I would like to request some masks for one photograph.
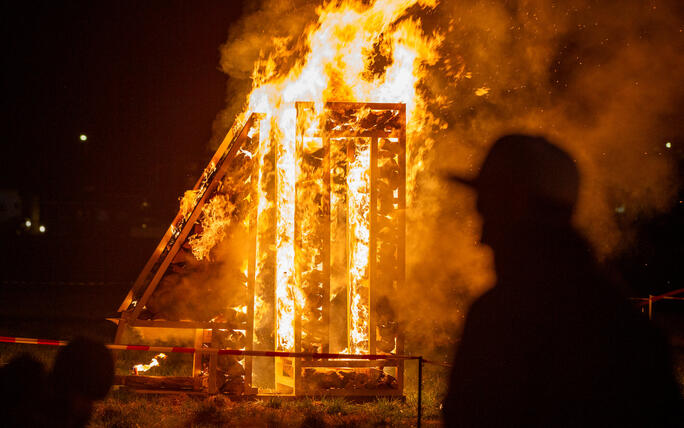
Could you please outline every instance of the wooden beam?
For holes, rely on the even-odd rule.
[[[152,320],[142,320],[138,319],[136,320],[126,320],[129,326],[136,327],[174,328],[181,329],[219,329],[246,330],[249,326],[245,323],[209,322],[185,321]]]
[[[330,101],[325,104],[326,108],[333,110],[360,109],[364,108],[368,108],[374,110],[405,110],[405,104],[401,103],[383,103],[361,102],[336,102]]]
[[[139,317],[140,313],[154,291],[166,270],[189,234],[190,231],[201,214],[201,208],[220,183],[229,165],[231,160],[246,138],[250,128],[256,118],[255,114],[252,114],[238,136],[235,139],[230,146],[226,154],[221,159],[220,163],[216,165],[217,170],[211,180],[183,227],[175,241],[172,247],[168,252],[144,292],[133,311],[131,318],[135,320]]]
[[[369,368],[392,367],[398,367],[399,361],[395,360],[383,360],[382,362],[374,361],[352,360],[302,360],[300,363],[300,367],[305,368],[315,368],[319,367],[324,368],[324,367],[331,368]]]
[[[118,311],[122,312],[127,310],[138,292],[143,285],[153,267],[159,260],[167,246],[169,241],[173,235],[175,226],[180,222],[183,216],[179,209],[179,211],[162,238],[135,281],[129,292],[121,304]],[[210,162],[207,168],[194,185],[193,190],[198,190],[204,179],[206,172],[211,165],[216,165],[230,145],[236,134],[242,127],[241,123],[238,119],[233,125],[224,138],[220,146],[215,153]],[[252,119],[253,113],[247,122]]]

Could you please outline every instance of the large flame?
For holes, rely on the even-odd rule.
[[[317,9],[318,20],[309,26],[299,41],[282,40],[273,52],[256,63],[253,74],[253,88],[244,111],[236,120],[244,124],[248,112],[265,113],[265,119],[260,122],[260,144],[256,156],[259,166],[257,193],[256,294],[275,283],[275,347],[282,350],[295,350],[295,322],[307,305],[307,298],[295,257],[304,258],[310,265],[322,255],[307,246],[307,235],[315,228],[316,219],[297,219],[300,229],[296,237],[295,219],[298,200],[296,189],[318,179],[298,165],[298,152],[315,150],[321,143],[319,138],[311,138],[297,145],[297,101],[312,101],[311,115],[323,115],[325,101],[338,101],[385,103],[402,103],[406,105],[407,156],[412,157],[412,169],[407,170],[407,197],[411,193],[414,177],[421,164],[422,153],[411,144],[411,137],[435,125],[436,121],[428,112],[418,90],[419,83],[426,77],[426,67],[438,60],[437,50],[444,37],[439,34],[424,35],[420,21],[410,10],[435,8],[438,0],[380,0],[369,2],[347,0],[329,2]],[[369,274],[370,194],[369,185],[370,145],[368,140],[357,139],[347,169],[347,212],[349,225],[348,266],[349,352],[369,352],[370,281]],[[202,226],[207,237],[201,236],[192,241],[193,251],[198,258],[206,257],[217,240],[222,238],[228,212],[217,209],[211,200],[205,210]],[[316,210],[301,210],[305,215],[316,216]],[[315,117],[309,124],[320,123]],[[294,55],[299,56],[292,65]]]
[[[249,97],[249,110],[266,113],[270,121],[270,143],[277,148],[277,166],[276,272],[277,347],[291,351],[294,347],[295,310],[304,306],[303,297],[295,276],[295,186],[297,178],[295,135],[296,131],[296,101],[313,101],[320,115],[325,101],[386,102],[406,104],[408,135],[419,132],[429,117],[423,109],[424,103],[416,89],[425,72],[424,65],[436,62],[441,35],[423,35],[419,20],[405,15],[408,9],[417,5],[421,7],[436,7],[436,1],[402,1],[380,0],[367,5],[353,1],[328,3],[318,9],[318,21],[307,29],[305,41],[306,53],[284,76],[277,73],[279,62],[293,52],[288,52],[285,43],[280,44],[280,49],[256,65],[253,77],[256,85]],[[349,270],[350,352],[368,352],[368,328],[369,202],[368,184],[369,148],[359,148],[348,172],[349,210],[352,238]],[[373,52],[382,54],[388,61],[383,73],[373,69]],[[261,194],[260,207],[265,204]]]

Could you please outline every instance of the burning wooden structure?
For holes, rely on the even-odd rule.
[[[314,103],[298,102],[293,110],[297,133],[289,150],[284,149],[265,115],[253,113],[240,125],[234,125],[192,191],[186,193],[179,212],[121,306],[117,343],[127,327],[154,327],[195,330],[195,347],[365,354],[402,354],[404,344],[392,305],[392,296],[403,286],[405,276],[406,112],[404,104],[328,102],[318,108]],[[288,357],[265,361],[225,356],[195,354],[192,381],[193,389],[234,394],[257,394],[259,385],[281,395],[401,395],[403,391],[403,361],[318,360]],[[141,379],[125,381],[129,385],[146,384]]]

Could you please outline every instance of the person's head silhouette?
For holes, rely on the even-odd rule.
[[[85,427],[91,417],[93,402],[104,398],[108,392],[114,380],[114,366],[112,354],[102,343],[85,338],[79,337],[69,342],[67,346],[61,349],[56,358],[50,376],[50,384],[52,390],[54,411],[53,416],[56,426]]]
[[[530,234],[542,233],[551,229],[568,227],[577,199],[579,184],[579,174],[574,162],[568,154],[542,137],[513,134],[501,137],[494,143],[481,168],[479,175],[473,180],[450,175],[450,179],[470,186],[478,192],[477,208],[483,220],[482,242],[490,246],[497,252],[505,251],[514,242],[518,245],[522,244],[521,235],[531,238]]]

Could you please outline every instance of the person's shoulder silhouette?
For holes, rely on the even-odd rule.
[[[42,363],[29,354],[20,354],[0,369],[0,397],[2,419],[5,426],[41,427],[44,425],[42,416],[36,411],[36,407],[40,408],[44,404],[46,387],[46,371]]]
[[[104,398],[108,392],[114,380],[114,366],[112,354],[101,342],[80,337],[73,340],[58,353],[48,379],[49,397],[48,408],[52,415],[52,426],[65,427],[85,427],[91,416],[93,403]]]
[[[580,183],[578,171],[573,161],[566,153],[543,138],[523,135],[508,135],[497,140],[486,158],[477,179],[449,178],[474,188],[478,193],[477,208],[483,220],[481,241],[493,249],[498,283],[473,303],[468,313],[454,362],[444,413],[446,426],[654,426],[680,426],[683,420],[681,397],[672,373],[665,342],[650,325],[641,318],[596,267],[590,248],[573,228],[571,222]]]

